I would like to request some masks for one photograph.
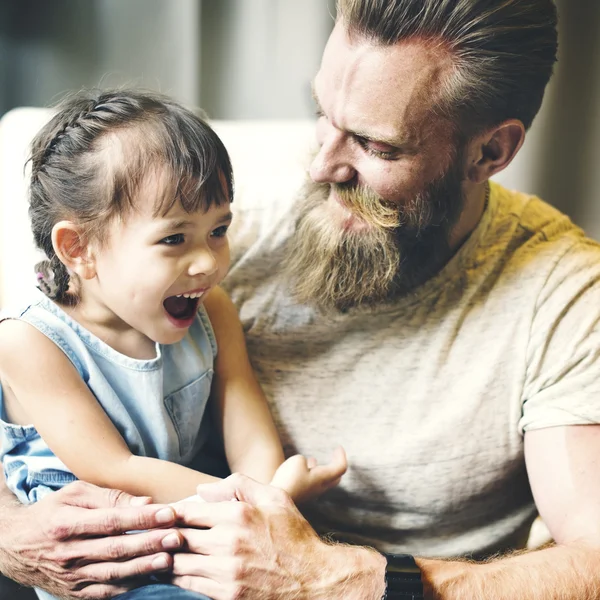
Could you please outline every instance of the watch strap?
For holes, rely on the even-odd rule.
[[[413,556],[408,554],[384,554],[387,563],[386,568],[386,589],[382,600],[423,600],[423,586],[420,569],[417,564]]]

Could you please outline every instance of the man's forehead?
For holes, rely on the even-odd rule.
[[[321,67],[315,79],[315,95],[328,117],[345,119],[340,128],[374,130],[381,138],[393,136],[409,137],[414,142],[425,134],[423,129],[430,125],[435,101],[450,61],[448,54],[435,46],[416,40],[390,45],[376,44],[359,36],[350,37],[339,21],[331,35],[324,53]]]

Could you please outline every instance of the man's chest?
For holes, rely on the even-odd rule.
[[[269,401],[287,453],[301,452],[324,462],[337,444],[344,446],[351,466],[339,489],[330,497],[338,512],[343,504],[346,522],[372,524],[384,515],[392,514],[396,529],[413,528],[417,517],[424,527],[438,527],[455,519],[463,523],[489,510],[494,517],[498,515],[498,503],[505,503],[507,490],[512,488],[517,503],[530,502],[523,457],[522,438],[518,431],[525,364],[526,330],[518,318],[507,319],[492,332],[485,315],[471,306],[446,312],[442,320],[428,310],[402,314],[373,315],[360,319],[335,319],[322,323],[306,309],[264,304],[261,311],[243,310],[250,356]]]

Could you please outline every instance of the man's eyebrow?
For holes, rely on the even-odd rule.
[[[401,148],[407,151],[411,151],[415,146],[415,144],[408,135],[400,137],[377,136],[362,130],[346,130],[347,133],[357,138],[371,142],[385,144],[397,148]],[[312,96],[316,105],[318,114],[324,114],[324,113],[316,92],[314,79],[311,83]]]
[[[404,138],[389,138],[385,136],[374,136],[368,133],[358,130],[354,131],[349,131],[350,134],[358,138],[375,143],[379,143],[384,144],[395,147],[404,147],[409,145],[408,141]]]

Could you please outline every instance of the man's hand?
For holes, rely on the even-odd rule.
[[[173,563],[169,552],[181,546],[182,538],[176,530],[154,529],[174,526],[175,516],[173,508],[150,504],[150,498],[137,498],[122,492],[104,489],[82,482],[76,482],[30,506],[12,505],[2,507],[1,564],[6,575],[24,585],[40,587],[57,596],[67,598],[101,599],[110,598],[139,585],[137,578],[156,572],[167,571]],[[121,535],[132,530],[152,530],[128,535]]]
[[[183,502],[175,506],[179,520],[186,528],[181,530],[187,544],[187,552],[174,554],[173,582],[181,587],[204,594],[215,600],[296,600],[343,599],[378,600],[383,596],[385,559],[370,549],[329,544],[322,541],[297,509],[287,493],[274,487],[258,483],[242,475],[236,474],[220,482],[198,486],[198,495],[207,502]]]
[[[278,468],[271,481],[271,485],[281,488],[287,492],[297,504],[317,496],[338,485],[348,466],[345,451],[339,446],[335,451],[331,461],[324,465],[317,464],[315,459],[307,458],[302,455],[295,455],[290,457]]]

